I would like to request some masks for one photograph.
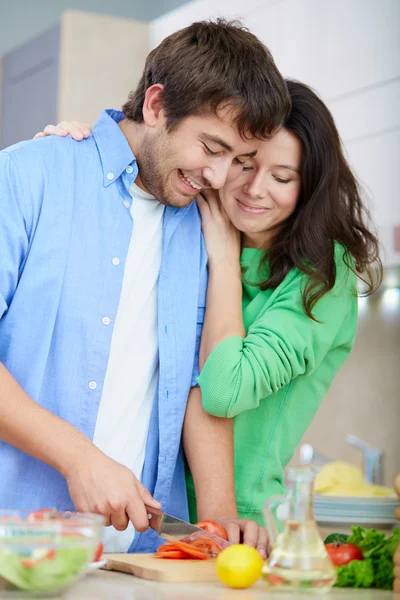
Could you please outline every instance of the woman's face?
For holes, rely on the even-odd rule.
[[[258,247],[265,246],[270,240],[277,227],[290,216],[295,209],[300,190],[301,143],[295,135],[287,130],[281,129],[272,139],[261,144],[256,156],[245,163],[242,174],[233,181],[228,181],[220,192],[220,200],[234,226],[244,234],[243,241],[243,246]]]

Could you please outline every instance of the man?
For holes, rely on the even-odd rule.
[[[200,518],[235,517],[231,423],[204,415],[196,385],[199,343],[204,313],[207,276],[199,215],[193,197],[205,187],[221,188],[227,179],[239,174],[242,162],[256,153],[259,141],[281,125],[289,108],[288,91],[267,50],[253,35],[238,26],[220,21],[216,23],[197,23],[168,37],[149,55],[141,81],[124,106],[123,112],[105,111],[94,128],[93,136],[81,143],[57,138],[22,143],[0,152],[0,440],[0,507],[36,509],[49,506],[101,513],[108,523],[107,551],[153,551],[158,541],[154,532],[134,535],[148,528],[146,503],[187,519],[187,510],[181,437],[188,393],[191,387],[184,427],[184,447],[195,479]],[[213,472],[206,465],[208,456],[213,456]]]

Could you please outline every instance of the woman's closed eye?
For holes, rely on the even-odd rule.
[[[250,164],[245,161],[240,160],[238,157],[235,157],[233,161],[234,164],[242,167],[242,171],[249,171],[253,170],[254,167]]]
[[[280,183],[285,184],[289,183],[291,181],[290,177],[289,179],[285,179],[275,175],[273,176],[276,181]]]

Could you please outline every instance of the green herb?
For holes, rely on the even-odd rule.
[[[363,553],[364,561],[359,561],[355,560],[337,569],[337,578],[336,587],[371,587],[390,590],[393,585],[394,573],[393,557],[397,548],[400,544],[400,529],[394,529],[391,536],[386,538],[384,533],[379,532],[374,529],[366,529],[358,526],[352,528],[352,535],[347,539],[347,543],[353,544],[359,547]]]
[[[328,535],[324,542],[325,545],[331,543],[332,543],[340,545],[347,543],[348,538],[349,536],[345,534],[337,533],[333,533],[329,535]]]

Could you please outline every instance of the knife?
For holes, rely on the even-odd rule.
[[[211,538],[217,542],[223,549],[231,545],[231,543],[217,535],[206,531],[189,523],[147,505],[145,504],[149,521],[149,526],[162,538],[171,541],[182,541],[189,542],[198,537],[204,537]]]

